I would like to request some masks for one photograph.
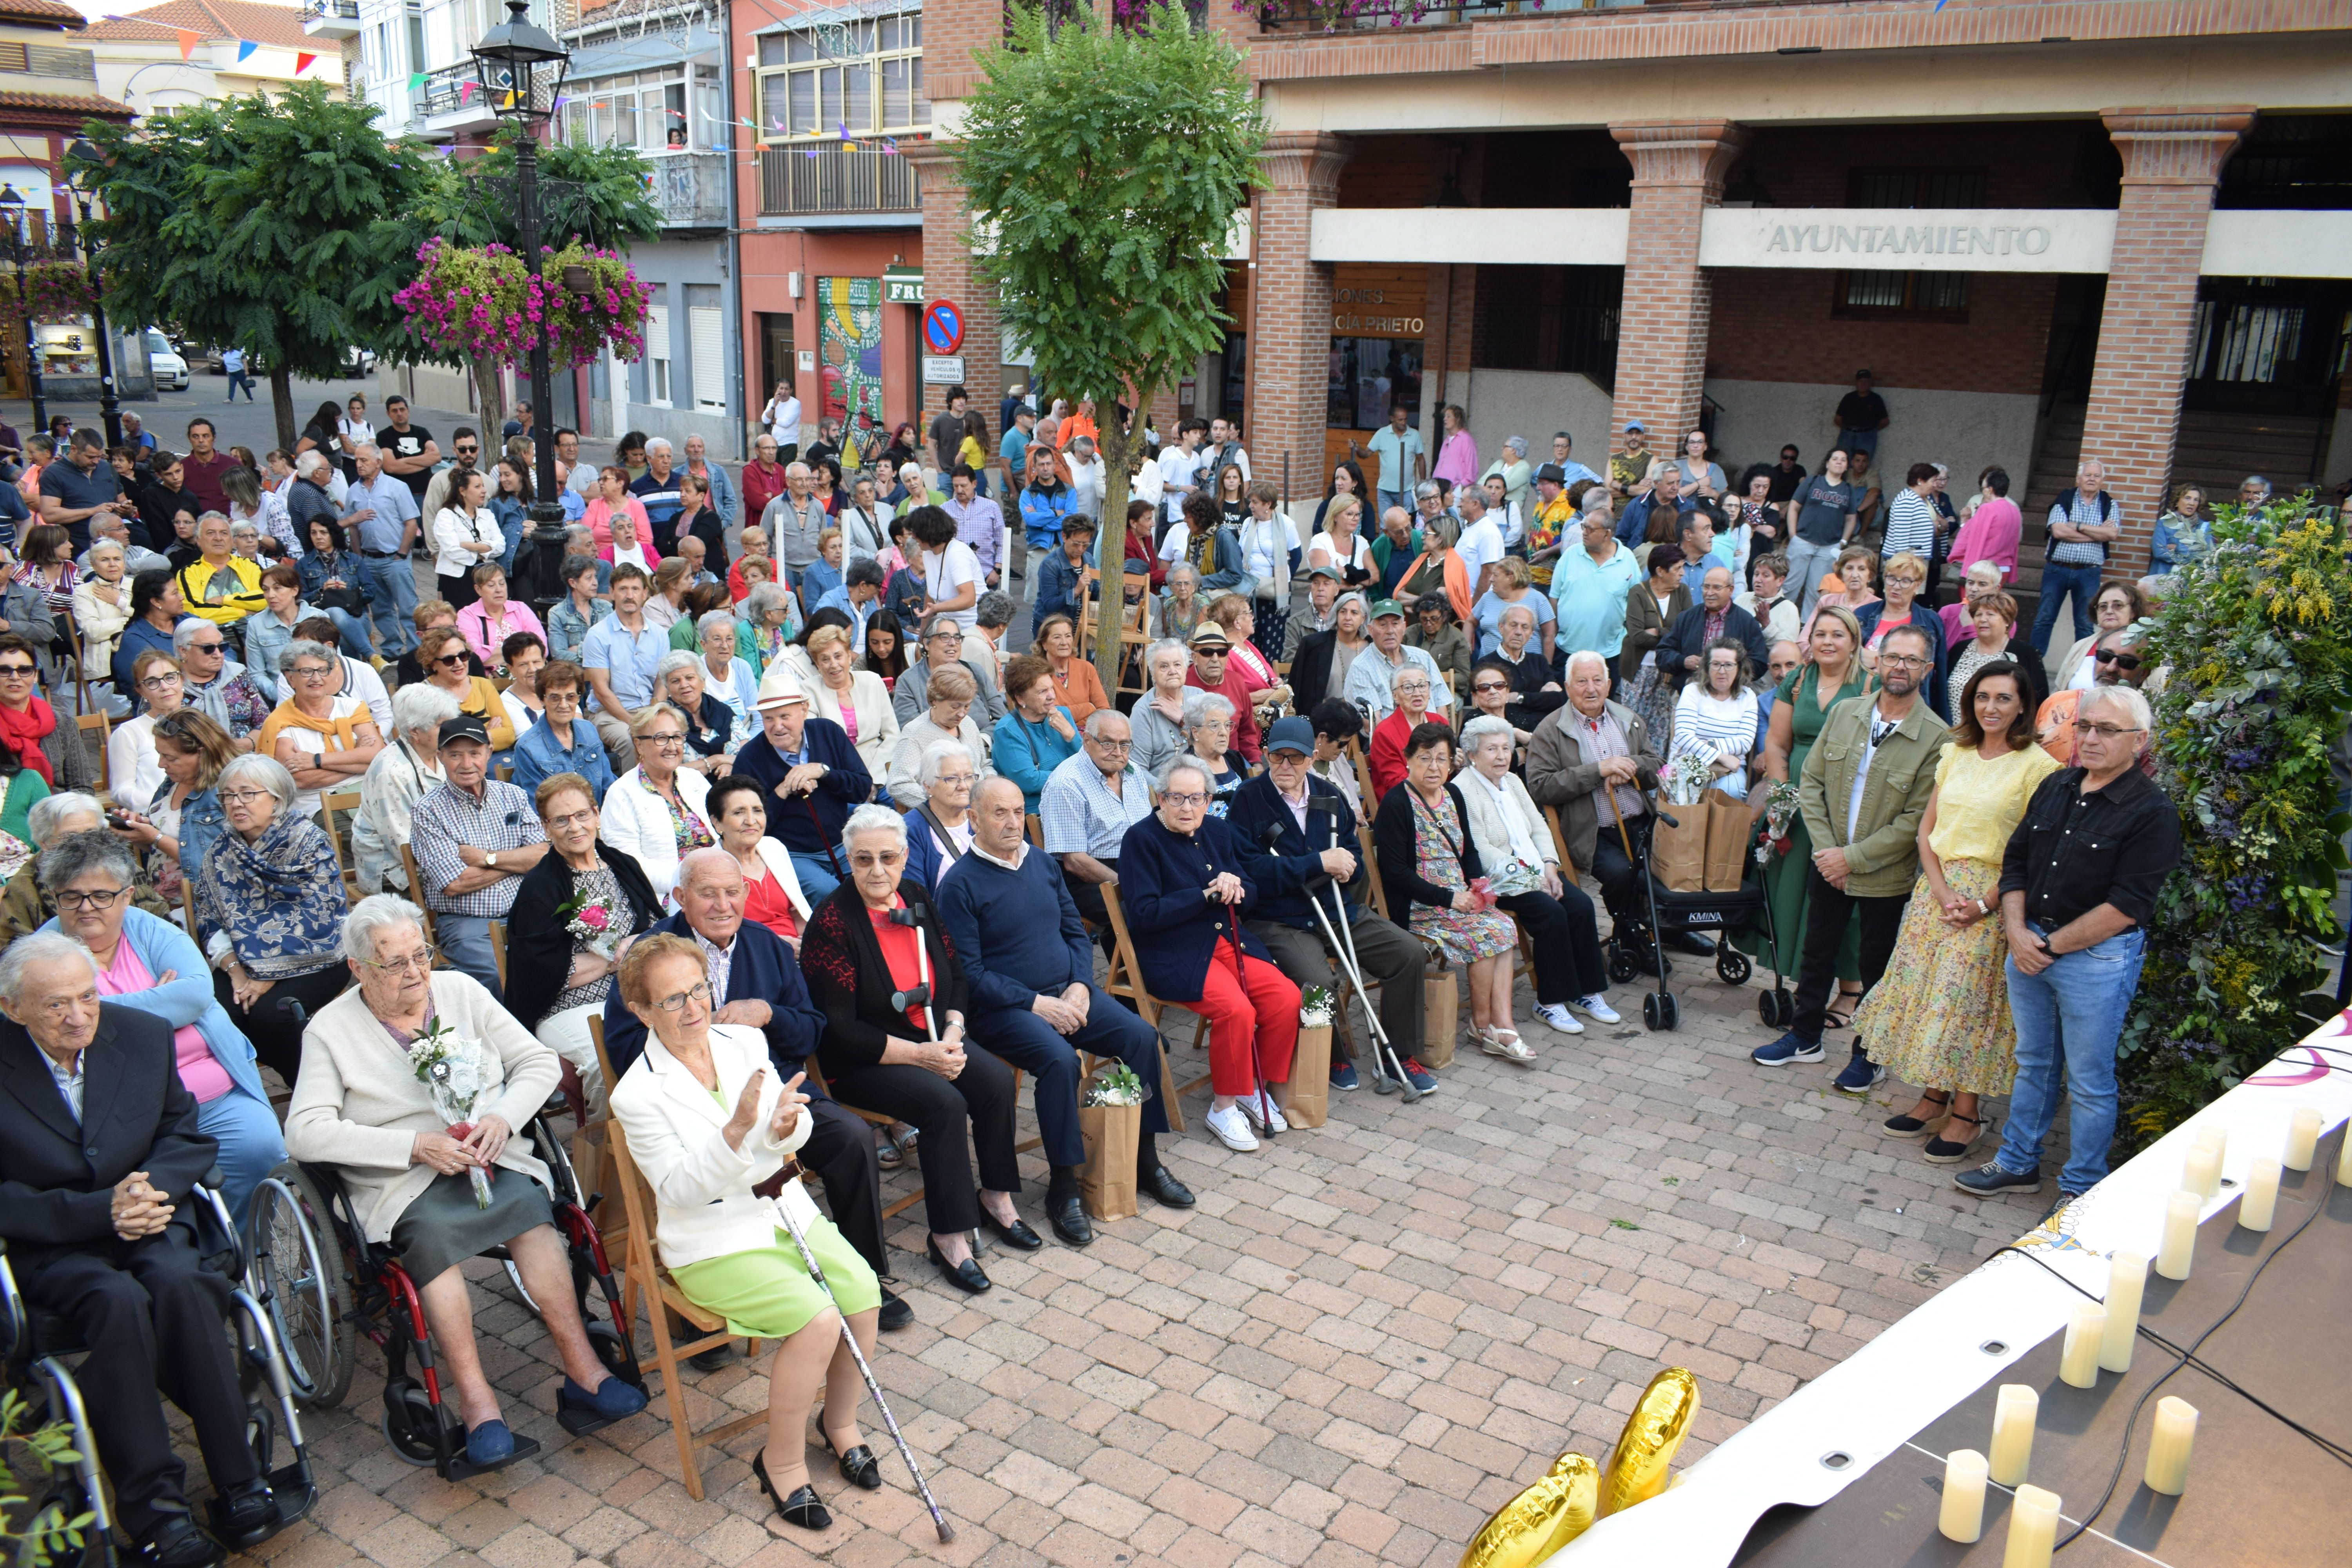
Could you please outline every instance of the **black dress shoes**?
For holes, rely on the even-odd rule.
[[[1091,1245],[1094,1235],[1080,1195],[1072,1194],[1059,1198],[1049,1195],[1046,1201],[1046,1211],[1052,1228],[1062,1240],[1070,1246],[1081,1247]]]
[[[878,1326],[882,1331],[893,1331],[905,1328],[914,1321],[914,1314],[910,1306],[901,1298],[886,1288],[882,1288],[877,1321]]]
[[[1717,951],[1717,943],[1713,939],[1693,932],[1685,931],[1668,935],[1665,939],[1665,945],[1676,951],[1700,956],[1712,956]]]
[[[209,1568],[225,1561],[223,1548],[200,1531],[187,1514],[175,1512],[162,1519],[146,1537],[140,1549],[140,1561],[152,1568]]]
[[[212,1503],[214,1532],[230,1550],[245,1551],[271,1537],[283,1524],[278,1505],[266,1481],[259,1479],[223,1491]]]
[[[863,1489],[878,1490],[882,1484],[877,1459],[870,1447],[861,1443],[844,1453],[835,1447],[830,1434],[822,1434],[827,1449],[835,1455],[839,1470],[844,1479]]]
[[[1192,1207],[1196,1202],[1195,1195],[1163,1165],[1157,1165],[1148,1172],[1139,1172],[1138,1187],[1139,1194],[1149,1196],[1163,1205],[1178,1207]]]
[[[1017,1216],[1009,1223],[999,1220],[982,1209],[982,1226],[1011,1247],[1024,1251],[1034,1251],[1044,1247],[1043,1238],[1024,1221]]]
[[[940,1252],[935,1240],[926,1239],[927,1253],[930,1260],[951,1284],[970,1294],[982,1293],[992,1289],[992,1282],[982,1270],[975,1258],[968,1258],[960,1264],[950,1265]]]
[[[778,1514],[788,1522],[813,1531],[821,1531],[829,1528],[833,1521],[813,1487],[805,1484],[796,1489],[788,1496],[779,1498],[765,1468],[763,1452],[754,1454],[751,1465],[761,1489],[774,1500]]]

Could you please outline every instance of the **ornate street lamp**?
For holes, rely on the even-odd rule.
[[[102,306],[97,243],[89,237],[92,193],[89,185],[97,177],[101,160],[99,152],[87,139],[77,139],[68,149],[68,176],[79,218],[75,239],[85,258],[91,297],[100,386],[100,414],[110,449],[122,441],[114,363],[108,323]]]
[[[508,20],[486,33],[473,49],[479,88],[499,117],[520,130],[515,142],[517,214],[520,245],[528,274],[538,279],[541,267],[541,210],[537,152],[539,132],[553,111],[568,70],[570,55],[552,36],[528,19],[529,0],[507,0]],[[533,552],[529,599],[543,619],[568,593],[560,577],[566,535],[562,507],[557,498],[554,445],[544,421],[552,406],[551,363],[544,332],[533,340],[528,358],[532,407],[543,423],[534,430],[534,500],[530,510]]]
[[[0,223],[5,223],[22,321],[34,425],[38,432],[47,433],[47,424],[41,364],[26,291],[24,237],[27,204],[11,184],[0,184]]]

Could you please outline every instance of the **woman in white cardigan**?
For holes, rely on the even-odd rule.
[[[564,1407],[614,1419],[645,1407],[645,1393],[606,1372],[585,1333],[573,1295],[570,1255],[554,1230],[547,1168],[514,1135],[542,1106],[559,1079],[560,1059],[520,1026],[477,981],[457,970],[433,971],[417,907],[391,894],[363,899],[345,918],[341,943],[357,984],[317,1013],[304,1037],[302,1060],[284,1130],[290,1157],[336,1167],[367,1240],[391,1246],[418,1286],[442,1377],[467,1426],[467,1458],[477,1466],[496,1466],[514,1458],[514,1444],[475,1343],[469,1294],[458,1265],[494,1246],[505,1246],[544,1321],[566,1375],[558,1398]],[[411,1065],[409,1052],[437,1027],[477,1060],[485,1083],[461,1141]],[[476,1170],[492,1175],[490,1206],[479,1207],[470,1179]]]
[[[823,1433],[845,1479],[866,1489],[879,1489],[879,1466],[856,1425],[864,1390],[856,1361],[841,1336],[841,1313],[870,1356],[881,1292],[874,1271],[819,1213],[800,1180],[786,1180],[777,1200],[755,1194],[806,1141],[812,1125],[801,1074],[783,1083],[769,1065],[765,1037],[752,1027],[714,1024],[707,963],[694,941],[658,931],[640,939],[623,959],[618,976],[622,1000],[647,1028],[646,1050],[614,1089],[610,1101],[632,1157],[656,1195],[658,1247],[663,1262],[689,1300],[722,1317],[735,1335],[782,1341],[771,1369],[767,1442],[751,1461],[757,1478],[786,1521],[814,1531],[828,1528],[832,1519],[809,1481],[804,1433],[821,1384]],[[823,1268],[833,1300],[816,1283],[778,1213],[788,1209]]]
[[[805,647],[815,679],[805,683],[818,715],[842,725],[871,777],[878,781],[888,776],[901,732],[890,693],[877,674],[853,668],[854,653],[847,632],[839,626],[819,626],[810,634]]]
[[[687,755],[686,721],[675,707],[663,701],[642,708],[629,724],[638,762],[609,788],[603,803],[600,837],[604,843],[632,857],[643,869],[656,895],[671,907],[679,862],[685,853],[718,843],[708,808],[709,780],[701,773],[683,765]]]
[[[1462,742],[1467,763],[1454,781],[1467,810],[1465,826],[1499,902],[1532,943],[1537,1016],[1556,1031],[1572,1036],[1583,1032],[1570,1008],[1608,1025],[1620,1020],[1604,997],[1608,980],[1593,903],[1571,876],[1562,876],[1558,846],[1546,818],[1511,768],[1516,734],[1507,719],[1482,714],[1463,726]],[[1525,1061],[1533,1056],[1521,1042],[1516,1054],[1486,1046],[1490,1053]]]

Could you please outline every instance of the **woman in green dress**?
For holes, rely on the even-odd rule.
[[[1856,657],[1863,641],[1854,616],[1842,605],[1824,605],[1816,613],[1804,664],[1784,679],[1774,700],[1764,755],[1769,784],[1800,781],[1807,757],[1826,720],[1828,710],[1840,700],[1869,693],[1875,685]],[[1778,942],[1777,960],[1780,973],[1793,983],[1803,945],[1807,910],[1804,873],[1813,850],[1801,816],[1791,812],[1787,830],[1790,850],[1769,860],[1765,874]],[[1861,995],[1858,922],[1850,924],[1837,953],[1839,996],[1827,1016],[1831,1026],[1845,1027]],[[1752,929],[1735,936],[1735,945],[1759,960],[1769,956],[1762,931]],[[1769,787],[1752,794],[1760,812],[1772,792]]]

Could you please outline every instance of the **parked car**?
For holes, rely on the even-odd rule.
[[[190,384],[190,370],[187,361],[172,344],[163,331],[150,328],[143,334],[154,384],[160,389],[186,390]]]
[[[375,353],[355,345],[346,350],[341,368],[345,375],[354,377],[365,375],[373,371],[377,362]]]

